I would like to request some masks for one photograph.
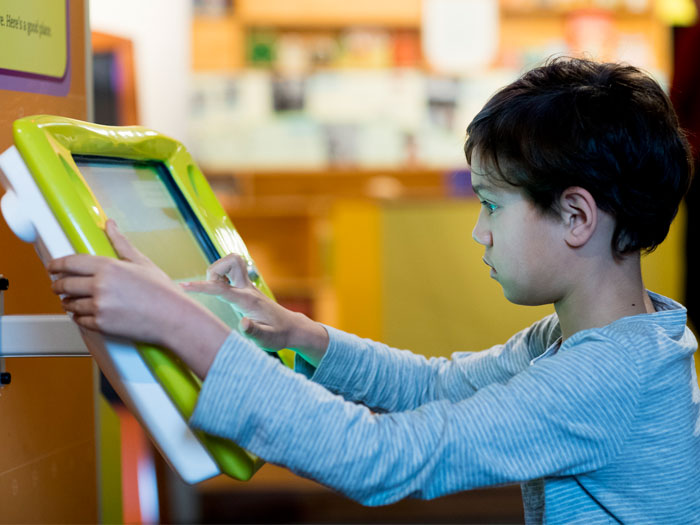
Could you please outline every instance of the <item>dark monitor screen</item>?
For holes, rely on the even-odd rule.
[[[219,257],[218,253],[166,168],[161,163],[132,161],[75,155],[74,159],[81,173],[107,217],[114,219],[122,232],[136,247],[177,282],[205,279],[207,267]],[[232,328],[237,328],[239,317],[232,307],[214,297],[202,294],[191,294]]]

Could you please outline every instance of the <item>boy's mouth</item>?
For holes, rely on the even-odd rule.
[[[492,269],[491,270],[492,275],[496,273],[497,273],[495,267],[484,257],[482,257],[482,261],[488,266]]]

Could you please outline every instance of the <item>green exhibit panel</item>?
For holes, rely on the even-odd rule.
[[[157,132],[139,127],[109,127],[59,117],[35,116],[16,120],[13,129],[14,145],[0,156],[3,185],[7,191],[0,202],[5,220],[18,237],[35,245],[38,255],[45,264],[53,258],[75,253],[117,257],[104,231],[105,220],[112,218],[132,243],[177,282],[205,279],[207,266],[228,253],[239,253],[247,261],[251,279],[257,287],[271,297],[270,291],[259,274],[241,238],[217,200],[207,181],[182,144]],[[221,473],[243,480],[249,479],[262,464],[261,460],[230,441],[191,430],[187,425],[196,403],[201,384],[198,378],[167,349],[143,345],[82,330],[82,336],[100,368],[120,397],[141,423],[172,468],[188,483],[195,483]],[[230,304],[203,294],[192,295],[234,330],[241,318]],[[278,353],[281,360],[290,367],[294,355],[286,350]]]

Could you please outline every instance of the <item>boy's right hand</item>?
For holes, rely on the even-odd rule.
[[[324,327],[300,313],[293,312],[283,307],[262,293],[250,280],[246,261],[239,254],[229,254],[211,265],[207,271],[207,281],[180,283],[184,291],[204,293],[216,296],[232,304],[243,316],[240,323],[240,331],[266,350],[272,351],[288,348],[298,351],[312,365],[317,366],[324,354],[328,345],[328,335]]]

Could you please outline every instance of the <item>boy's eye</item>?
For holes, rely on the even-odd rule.
[[[496,205],[487,201],[480,201],[481,205],[486,209],[489,214],[493,213],[497,207]]]

